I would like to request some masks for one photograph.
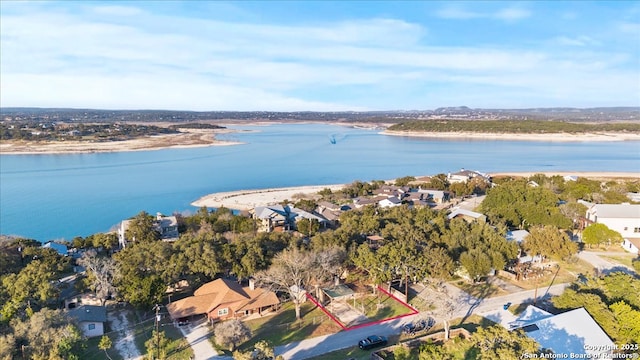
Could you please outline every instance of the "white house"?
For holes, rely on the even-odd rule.
[[[624,240],[622,244],[622,247],[627,251],[632,253],[633,254],[640,255],[640,237],[636,238],[624,238]]]
[[[396,207],[401,205],[401,200],[394,196],[384,199],[379,201],[378,204],[381,208]]]
[[[85,336],[90,337],[100,336],[104,335],[104,324],[107,320],[106,312],[106,308],[102,306],[83,305],[69,311],[68,314],[77,321],[79,327]]]
[[[522,329],[527,336],[537,341],[542,348],[552,350],[556,355],[577,356],[581,358],[596,358],[601,359],[608,358],[615,345],[608,336],[584,308],[575,309],[556,315],[551,314],[530,304],[519,318],[509,324],[511,329]]]
[[[476,177],[480,177],[487,181],[488,181],[489,177],[488,175],[477,171],[467,170],[463,168],[459,172],[453,173],[449,173],[447,176],[447,180],[451,183],[456,183],[465,182]]]
[[[586,213],[587,224],[596,223],[600,223],[605,225],[610,229],[615,231],[621,234],[623,238],[640,238],[640,205],[632,204],[593,204],[588,209]]]

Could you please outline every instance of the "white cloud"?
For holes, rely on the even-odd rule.
[[[475,11],[469,10],[459,5],[449,5],[440,9],[435,14],[441,18],[448,19],[463,20],[483,18],[490,19],[495,19],[510,22],[519,20],[530,17],[532,15],[530,11],[519,7],[511,7],[503,8],[493,12],[485,11]]]
[[[575,37],[563,36],[559,36],[553,39],[553,43],[554,42],[561,45],[574,46],[584,47],[585,46],[600,45],[600,42],[588,36],[581,35]]]
[[[549,100],[556,96],[563,99],[579,98],[599,104],[609,99],[629,99],[640,93],[633,72],[625,68],[632,57],[615,51],[579,52],[577,47],[553,52],[521,45],[509,47],[463,46],[426,46],[424,40],[430,32],[422,25],[392,18],[360,19],[336,22],[321,22],[311,25],[282,25],[172,17],[141,11],[132,17],[112,15],[108,13],[136,14],[136,9],[117,6],[97,9],[101,16],[95,16],[95,7],[82,13],[36,11],[28,14],[3,14],[0,23],[2,54],[0,58],[2,106],[46,106],[116,108],[151,108],[207,110],[345,110],[397,108],[400,103],[412,108],[422,108],[426,92],[434,104],[448,102],[447,95],[479,90],[478,97],[487,100],[485,107],[495,103],[499,94],[524,94]],[[484,17],[508,21],[529,16],[529,12],[504,10],[492,13],[448,13],[459,18]],[[552,40],[557,44],[577,46],[600,44],[591,37],[583,36],[560,36]]]

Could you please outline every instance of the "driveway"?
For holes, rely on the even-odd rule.
[[[214,360],[223,358],[217,356],[218,354],[209,341],[210,333],[206,319],[204,319],[185,326],[179,326],[180,330],[192,349],[194,356],[194,360]]]
[[[617,253],[602,253],[586,251],[581,251],[578,255],[579,258],[587,262],[593,266],[597,269],[598,273],[606,274],[613,271],[621,271],[635,276],[635,270],[625,265],[608,260],[601,257],[600,258],[599,254],[607,255],[605,254],[614,255]]]

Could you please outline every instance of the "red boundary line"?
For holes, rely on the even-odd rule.
[[[311,295],[308,292],[304,294],[317,306],[326,314],[337,324],[344,330],[345,330],[349,329],[343,324],[332,314],[321,304]]]
[[[420,312],[409,304],[399,299],[395,296],[386,290],[378,286],[377,288],[387,295],[395,300],[410,310],[411,312],[380,320],[370,322],[347,327],[342,323],[321,304],[311,295],[309,293],[305,293],[307,297],[326,314],[337,324],[345,331],[348,331],[369,326],[386,322],[409,316],[414,315]]]

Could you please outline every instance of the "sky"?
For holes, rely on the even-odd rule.
[[[425,110],[448,106],[468,106],[474,108],[506,108],[640,106],[640,1],[516,1],[467,2],[407,1],[283,1],[130,1],[29,1],[0,0],[0,107],[48,107],[114,109],[154,109],[208,111],[336,111]]]

